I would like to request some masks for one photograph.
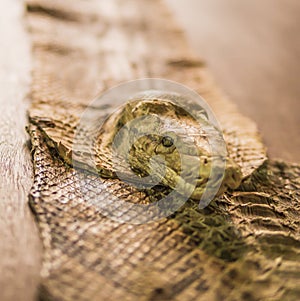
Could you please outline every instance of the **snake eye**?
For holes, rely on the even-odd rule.
[[[164,137],[163,137],[162,141],[162,145],[165,147],[169,147],[173,146],[174,142],[173,138],[169,137],[171,136],[166,136]]]

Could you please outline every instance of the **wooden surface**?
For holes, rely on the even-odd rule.
[[[296,0],[266,0],[262,1],[256,0],[167,0],[182,25],[186,31],[193,49],[205,60],[221,88],[229,95],[231,100],[237,104],[241,112],[248,116],[256,122],[263,135],[264,140],[269,150],[269,155],[273,158],[279,158],[293,162],[300,162],[300,81],[300,65],[299,61],[300,49],[299,27],[300,1]]]
[[[26,105],[24,101],[30,78],[30,46],[25,33],[25,28],[22,22],[22,2],[15,0],[1,0],[2,7],[0,21],[0,39],[1,43],[0,62],[0,104],[1,108],[0,131],[0,192],[1,196],[0,205],[0,301],[22,301],[33,300],[39,278],[40,262],[40,243],[35,224],[27,203],[27,195],[32,183],[32,167],[30,154],[26,145],[28,138],[25,132],[26,118]]]
[[[295,0],[240,1],[236,0],[168,0],[187,31],[192,47],[207,61],[220,85],[239,106],[240,110],[257,121],[273,157],[279,157],[292,161],[299,161],[299,86],[298,82],[300,77],[298,59],[299,47],[297,18],[299,14],[299,2]],[[30,47],[22,20],[22,0],[2,0],[0,23],[1,50],[0,55],[1,120],[0,129],[0,188],[1,192],[0,215],[0,301],[33,300],[38,280],[41,250],[37,232],[27,205],[27,194],[31,184],[31,164],[30,155],[25,145],[28,138],[24,130],[26,122],[26,106],[23,100],[27,92],[30,70]]]

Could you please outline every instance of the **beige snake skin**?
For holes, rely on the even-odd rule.
[[[31,138],[35,177],[34,185],[30,194],[30,205],[37,219],[44,247],[40,300],[264,300],[298,300],[300,295],[300,243],[299,166],[267,161],[265,151],[252,122],[240,115],[232,105],[217,90],[201,63],[187,55],[188,51],[183,39],[161,2],[144,0],[104,1],[95,0],[67,1],[46,0],[42,1],[32,1],[27,4],[27,18],[33,41],[34,68],[28,131]],[[196,202],[190,201],[173,215],[160,221],[137,226],[115,222],[101,215],[97,208],[89,204],[88,199],[96,193],[106,201],[105,189],[97,176],[77,172],[65,163],[54,148],[48,147],[47,136],[58,142],[72,143],[73,132],[81,113],[92,98],[100,92],[124,80],[148,76],[166,77],[186,84],[196,89],[211,105],[222,125],[231,157],[241,165],[245,179],[237,191],[227,193],[203,210],[199,210]],[[122,199],[133,197],[139,202],[148,196],[131,190],[121,180],[105,179],[106,185]],[[87,183],[85,192],[80,189],[81,181]]]

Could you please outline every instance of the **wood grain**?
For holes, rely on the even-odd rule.
[[[38,233],[28,206],[28,191],[32,184],[32,164],[26,141],[29,137],[25,134],[26,116],[26,105],[23,100],[26,94],[30,76],[30,47],[22,22],[22,2],[7,0],[0,2],[5,8],[0,18],[0,37],[2,45],[0,55],[0,104],[1,108],[0,131],[0,192],[1,196],[0,209],[0,301],[22,301],[33,300],[36,293],[37,284],[39,280],[40,260],[41,251]]]
[[[300,2],[296,0],[271,0],[259,1],[247,0],[243,1],[237,0],[167,0],[188,35],[191,44],[196,53],[204,58],[222,90],[228,94],[231,100],[237,104],[241,112],[256,122],[262,133],[271,158],[279,158],[294,162],[300,162],[300,119],[299,115],[300,107],[300,87],[299,83],[300,73],[299,57],[300,49],[299,26]]]

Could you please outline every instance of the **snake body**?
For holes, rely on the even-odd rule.
[[[86,173],[91,165],[82,163],[79,170],[73,169],[70,154],[72,150],[67,142],[74,138],[75,129],[67,125],[62,126],[56,115],[53,119],[32,116],[28,131],[32,139],[36,172],[36,178],[31,197],[31,205],[41,224],[45,239],[45,261],[52,264],[44,266],[43,274],[45,278],[42,295],[55,300],[71,300],[74,296],[81,300],[100,300],[104,299],[113,300],[123,295],[130,300],[194,300],[210,299],[218,301],[218,297],[207,297],[212,293],[218,295],[220,290],[228,291],[228,296],[222,295],[222,299],[231,301],[233,296],[240,300],[248,300],[245,296],[251,295],[256,300],[262,296],[269,296],[270,292],[276,296],[289,296],[290,300],[296,300],[293,295],[298,295],[294,280],[299,277],[297,268],[291,279],[286,273],[289,285],[280,291],[281,271],[280,249],[275,251],[271,246],[283,248],[283,244],[289,243],[296,248],[289,251],[295,259],[300,256],[296,246],[300,244],[299,237],[299,222],[287,226],[285,216],[279,216],[283,207],[291,215],[293,210],[300,207],[295,198],[289,204],[284,197],[278,201],[275,197],[278,191],[285,194],[289,193],[278,180],[278,169],[263,164],[251,176],[247,175],[241,185],[241,169],[229,159],[219,194],[221,198],[204,211],[198,210],[199,194],[192,194],[191,199],[168,218],[161,218],[154,222],[138,226],[122,223],[127,219],[111,220],[93,203],[94,195],[101,203],[121,216],[127,214],[129,223],[140,212],[134,210],[128,214],[127,209],[122,211],[111,197],[112,193],[124,202],[139,204],[148,204],[159,200],[172,189],[172,178],[162,180],[163,190],[159,185],[149,190],[139,189],[119,179],[112,168],[111,145],[116,131],[128,124],[129,119],[138,117],[123,112],[133,111],[140,106],[157,108],[167,104],[154,98],[145,102],[141,99],[116,111],[111,109],[104,112],[104,125],[97,136],[95,147],[97,154],[93,162],[96,167],[96,172]],[[169,131],[160,135],[143,136],[134,143],[129,156],[130,167],[140,176],[148,176],[148,158],[158,152],[166,154],[167,166],[176,170],[176,149],[170,150],[173,140]],[[242,211],[245,205],[250,206],[249,199],[266,213],[272,206],[275,216],[270,219],[270,223],[262,216],[256,221]],[[247,240],[243,233],[251,233],[252,228],[234,227],[228,219],[227,214],[235,221],[241,219],[244,223],[249,221],[263,233],[262,238],[253,234],[258,240],[254,243],[251,239],[251,234]],[[206,163],[211,159],[199,134],[200,146],[194,156],[204,156]],[[224,193],[232,180],[226,173],[232,174],[232,167],[236,175],[234,184],[235,192]],[[261,277],[269,288],[254,294],[251,289],[261,286]],[[236,275],[234,287],[224,283],[232,272]],[[82,295],[76,288],[81,287],[80,280],[92,282],[85,286]],[[84,151],[81,146],[74,160],[80,162]],[[71,276],[72,282],[61,282],[64,276]],[[283,269],[291,269],[291,263],[287,262]],[[282,230],[275,230],[270,234],[272,227],[278,227]],[[221,274],[215,287],[215,276]],[[117,163],[123,165],[123,159],[118,158]],[[173,197],[170,201],[176,205],[177,199]],[[126,142],[130,142],[130,139],[121,140],[121,145]],[[70,120],[79,120],[74,116],[69,116]],[[63,243],[60,239],[66,235],[67,239]],[[64,296],[64,290],[69,291],[70,295]],[[105,134],[107,129],[112,129],[106,137]],[[157,213],[149,210],[149,216]],[[268,201],[271,205],[260,205]],[[199,175],[203,177],[201,166]],[[267,225],[260,226],[263,220]],[[271,169],[275,175],[270,176]],[[251,282],[244,281],[250,278]],[[169,273],[173,275],[170,280]]]
[[[38,223],[44,248],[40,292],[40,300],[86,301],[113,300],[246,300],[299,300],[300,250],[299,166],[267,161],[265,149],[252,122],[240,115],[232,105],[217,90],[203,66],[186,56],[189,52],[160,1],[138,1],[146,13],[136,12],[137,0],[115,1],[82,1],[30,0],[27,5],[27,17],[33,40],[34,67],[28,130],[31,140],[34,169],[34,183],[29,196],[29,203]],[[108,135],[106,140],[95,144],[98,156],[90,161],[83,159],[87,149],[79,144],[79,157],[72,153],[74,140],[82,112],[88,107],[88,101],[105,88],[130,78],[148,77],[154,74],[187,84],[198,90],[209,102],[221,123],[227,145],[229,164],[239,164],[243,180],[239,187],[224,192],[202,211],[198,208],[198,200],[190,199],[171,215],[149,223],[135,225],[106,217],[92,201],[97,196],[100,202],[112,208],[114,212],[121,212],[111,196],[115,196],[125,204],[148,204],[164,196],[172,186],[167,181],[148,191],[139,189],[115,176],[110,164],[110,152],[102,149],[109,145],[116,126],[104,131]],[[130,168],[143,177],[148,175],[147,166],[143,160],[149,151],[155,149],[166,152],[162,144],[171,145],[171,135],[159,135],[137,140],[129,155]],[[116,110],[104,102],[101,107],[91,108],[104,120]],[[154,56],[152,45],[159,46],[161,55]],[[172,154],[169,166],[177,170]],[[143,148],[148,138],[153,142],[148,148]],[[132,211],[130,217],[140,216],[140,211]],[[117,17],[109,15],[115,11],[121,12]],[[112,49],[111,43],[123,42]],[[96,165],[96,172],[88,172]],[[79,169],[72,168],[75,161]],[[152,34],[159,31],[162,37]],[[204,145],[201,139],[200,154]],[[175,196],[170,203],[177,203]]]

